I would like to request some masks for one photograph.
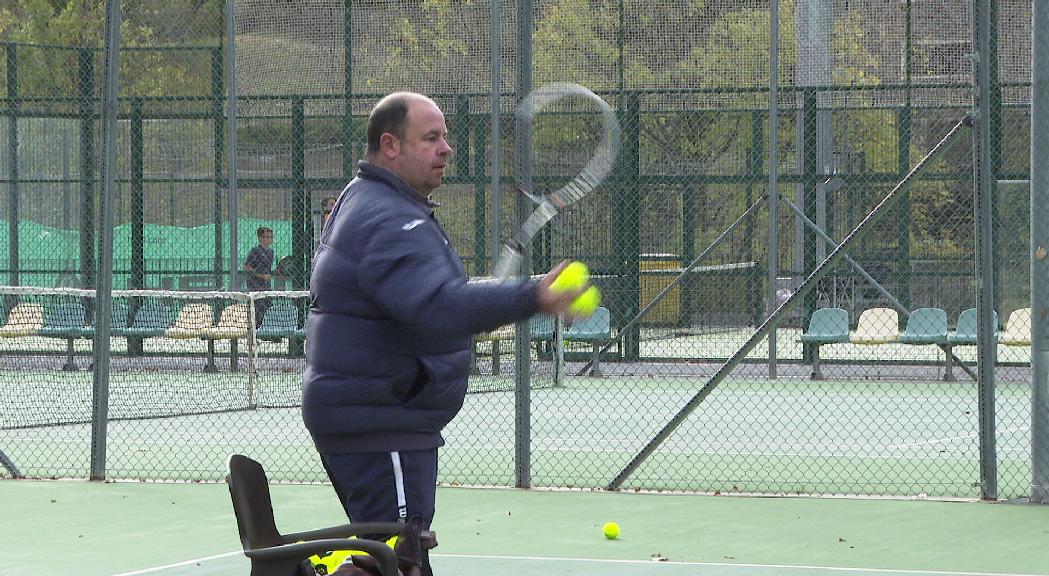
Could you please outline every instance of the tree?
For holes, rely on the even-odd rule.
[[[179,48],[219,45],[222,4],[217,0],[130,0],[123,3],[121,28],[122,66],[121,96],[170,96],[211,95],[211,52]],[[8,8],[0,8],[0,39],[17,43],[18,89],[21,96],[80,96],[82,81],[93,81],[97,92],[101,68],[100,57],[104,30],[105,0],[18,0],[18,4]],[[91,51],[96,78],[86,78],[80,64],[83,50]],[[157,50],[128,50],[133,47],[153,47]],[[173,41],[177,46],[156,47]]]

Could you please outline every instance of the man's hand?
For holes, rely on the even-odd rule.
[[[554,281],[569,264],[571,260],[563,260],[546,274],[538,285],[538,304],[541,312],[551,315],[565,314],[574,300],[591,286],[589,282],[578,290],[564,291],[552,290],[551,286]]]

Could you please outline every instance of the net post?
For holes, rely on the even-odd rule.
[[[247,405],[249,409],[256,409],[255,392],[256,361],[257,359],[257,342],[255,300],[258,296],[254,293],[248,292],[247,297],[248,330],[247,345],[248,349],[246,370],[247,374]]]

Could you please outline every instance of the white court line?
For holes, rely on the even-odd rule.
[[[905,443],[886,446],[890,449],[916,447],[940,444],[957,440],[974,440],[978,438],[978,434],[968,434],[913,443]],[[1007,434],[1029,432],[1030,426],[1015,428],[1007,428],[996,431],[999,434]]]
[[[562,557],[513,556],[497,555],[443,554],[431,554],[435,558],[486,559],[521,561],[557,561],[618,564],[647,565],[651,564],[711,567],[817,570],[840,572],[880,574],[905,574],[955,576],[1047,576],[1044,574],[977,572],[963,572],[936,570],[857,568],[807,565],[771,564],[727,563],[695,562],[636,560],[572,558]]]
[[[197,563],[236,555],[243,554],[242,549],[237,551],[224,553],[185,561],[161,566],[112,575],[113,576],[135,576],[189,565]]]
[[[690,562],[670,561],[658,562],[642,560],[594,559],[580,558],[525,556],[454,554],[432,554],[433,558],[445,558],[491,560],[532,561],[549,561],[615,564],[648,565],[654,564],[667,565],[744,568],[815,570],[852,573],[877,574],[891,573],[900,574],[955,576],[1046,576],[1037,574],[982,572],[964,572],[933,570],[858,568],[804,565],[732,563]],[[136,576],[189,565],[201,562],[242,554],[242,550],[194,559],[172,564],[117,574],[112,576]]]

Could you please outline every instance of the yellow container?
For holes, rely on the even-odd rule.
[[[640,309],[644,309],[681,273],[681,261],[679,256],[675,254],[643,254],[640,263]],[[641,321],[643,325],[675,325],[679,322],[681,306],[681,295],[680,286],[675,286],[663,299],[645,314]]]

